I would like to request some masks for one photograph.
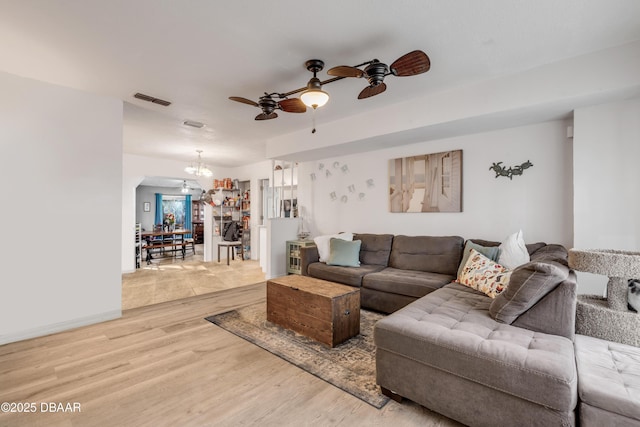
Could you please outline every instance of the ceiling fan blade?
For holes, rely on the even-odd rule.
[[[283,111],[291,113],[302,113],[306,112],[306,105],[298,98],[293,98],[289,99],[285,99],[278,102],[278,104]]]
[[[256,116],[255,119],[256,120],[265,120],[274,119],[278,117],[278,115],[274,112],[273,112],[269,114],[262,113]]]
[[[232,96],[233,97],[229,97],[229,99],[235,101],[253,106],[258,107],[259,105],[255,102],[251,100],[242,97],[238,97]]]
[[[411,76],[427,72],[430,68],[430,58],[422,51],[416,50],[402,56],[392,63],[390,68],[392,73],[397,76]]]
[[[375,86],[369,86],[362,90],[358,96],[358,99],[364,99],[381,93],[385,91],[387,86],[384,82],[381,83]]]
[[[329,69],[326,74],[340,77],[354,77],[359,78],[363,76],[363,71],[355,67],[347,66],[339,66]]]

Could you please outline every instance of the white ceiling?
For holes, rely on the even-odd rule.
[[[326,66],[318,77],[325,81],[327,69],[339,65],[354,65],[376,58],[388,64],[411,50],[420,49],[428,53],[433,66],[428,73],[408,78],[386,77],[387,92],[365,100],[355,99],[367,82],[359,79],[346,79],[324,86],[331,95],[330,103],[317,111],[318,122],[327,122],[417,96],[512,73],[640,39],[640,0],[432,0],[398,1],[363,0],[311,2],[300,0],[273,0],[268,2],[201,0],[182,1],[170,0],[0,0],[0,70],[124,100],[124,148],[127,153],[189,161],[196,156],[195,149],[204,149],[203,158],[212,166],[236,166],[264,160],[265,140],[311,127],[312,113],[294,114],[281,112],[276,120],[254,121],[260,109],[228,100],[229,95],[257,100],[264,92],[284,92],[303,87],[312,75],[303,67],[306,60],[314,58],[324,59]],[[173,102],[165,108],[132,98],[137,91]],[[181,124],[187,119],[206,123],[203,129],[187,128]]]

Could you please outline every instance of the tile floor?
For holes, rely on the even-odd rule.
[[[132,273],[122,274],[122,306],[123,310],[199,295],[236,287],[257,283],[265,280],[265,276],[259,265],[259,261],[251,260],[242,261],[237,258],[231,261],[229,267],[224,259],[219,263],[215,260],[211,262],[203,262],[203,245],[196,245],[196,254],[186,256],[184,261],[179,257],[156,258],[149,266],[143,260],[141,268]]]

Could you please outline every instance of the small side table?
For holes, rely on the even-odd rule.
[[[222,242],[218,242],[217,251],[218,262],[220,262],[220,248],[222,247],[226,247],[227,249],[227,265],[229,265],[230,261],[229,262],[230,253],[231,251],[231,257],[234,261],[235,259],[235,252],[234,247],[238,247],[242,248],[242,242],[238,241],[220,241]]]
[[[301,274],[301,268],[300,247],[315,246],[314,240],[296,240],[294,241],[286,241],[287,273],[290,274]]]

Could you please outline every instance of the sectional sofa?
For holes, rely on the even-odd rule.
[[[405,236],[358,234],[352,238],[360,241],[360,267],[331,266],[318,261],[317,248],[302,249],[302,274],[359,287],[362,307],[391,314],[377,323],[375,329],[377,381],[384,393],[396,399],[406,398],[468,425],[512,425],[571,426],[576,424],[575,409],[578,401],[576,364],[573,341],[575,328],[576,286],[575,273],[567,266],[567,251],[563,246],[540,243],[526,245],[530,261],[512,270],[507,289],[494,298],[455,282],[465,248],[465,239],[457,236]],[[498,246],[499,242],[472,239],[471,243],[486,248]]]

